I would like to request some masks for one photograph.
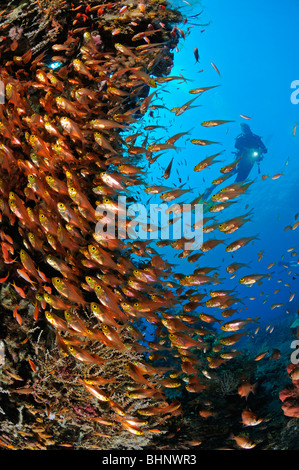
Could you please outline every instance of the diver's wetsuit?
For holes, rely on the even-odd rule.
[[[263,143],[260,137],[254,134],[251,131],[245,134],[241,134],[236,138],[235,147],[238,150],[242,152],[245,149],[255,149],[260,150],[260,153],[267,153],[267,149]]]
[[[236,182],[245,181],[249,174],[255,162],[258,162],[262,160],[262,154],[267,153],[267,149],[263,143],[260,137],[254,134],[250,130],[246,134],[242,134],[237,137],[235,144],[237,150],[236,155],[236,159],[240,158],[235,173],[237,173]],[[252,155],[253,151],[257,151],[259,154],[258,158],[256,158]]]
[[[259,158],[255,160],[254,160],[247,149],[244,150],[240,156],[239,153],[235,153],[237,154],[237,159],[241,157],[240,161],[239,161],[235,170],[232,174],[236,174],[237,175],[235,181],[236,182],[238,182],[245,181],[250,173],[251,170],[255,162],[256,161],[260,161],[261,159]]]

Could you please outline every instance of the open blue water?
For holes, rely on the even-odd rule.
[[[275,336],[284,326],[289,327],[296,317],[299,302],[298,281],[299,268],[297,251],[299,230],[284,230],[286,226],[296,223],[295,215],[299,212],[299,195],[298,186],[299,168],[298,147],[299,131],[293,132],[294,127],[299,121],[299,104],[291,103],[292,82],[299,79],[297,52],[299,33],[297,25],[299,6],[297,1],[289,0],[284,3],[252,0],[224,2],[220,0],[210,0],[206,3],[191,1],[191,6],[181,0],[171,2],[188,18],[188,23],[180,26],[186,34],[185,40],[181,39],[174,57],[174,66],[170,75],[182,75],[191,81],[167,83],[164,89],[158,92],[156,102],[167,106],[167,110],[154,111],[154,118],[145,117],[142,124],[156,124],[165,126],[165,130],[158,129],[150,134],[163,142],[177,132],[191,132],[177,141],[178,151],[168,150],[150,167],[147,184],[163,184],[176,187],[190,188],[190,192],[174,202],[188,203],[204,191],[219,174],[220,168],[234,160],[234,141],[241,131],[240,123],[248,123],[253,133],[260,135],[268,150],[260,166],[260,174],[256,164],[247,181],[255,181],[245,195],[240,197],[232,207],[214,215],[218,223],[253,210],[251,220],[233,234],[226,235],[217,230],[204,236],[204,241],[210,238],[221,238],[226,241],[202,256],[197,263],[190,263],[185,259],[178,259],[178,251],[171,248],[164,249],[168,262],[177,264],[177,271],[187,274],[200,266],[210,266],[221,267],[218,271],[223,283],[218,288],[235,289],[242,302],[238,304],[239,312],[229,319],[253,317],[260,317],[261,334],[271,336],[264,330],[267,325],[275,326],[271,337],[271,344],[279,348],[280,335],[276,341]],[[178,117],[169,110],[182,105],[196,96],[189,93],[190,88],[221,85],[204,93],[197,98],[193,107]],[[259,239],[232,254],[226,252],[225,248],[232,240],[257,234]],[[194,172],[194,166],[206,157],[222,150],[221,161],[198,173]],[[238,282],[241,276],[253,273],[272,275],[249,289]],[[224,268],[232,262],[250,263],[249,267],[238,271],[232,280]],[[214,128],[201,127],[201,122],[216,119],[232,120],[236,122]],[[189,141],[194,138],[211,140],[221,143],[203,147],[194,145]],[[166,182],[162,175],[173,156],[174,160],[170,178]],[[220,317],[221,313],[218,309],[205,308],[201,310]],[[213,194],[234,181],[234,176],[216,188]],[[284,340],[291,342],[291,330],[286,330]],[[197,64],[194,55],[194,47],[198,48],[200,59]],[[218,67],[220,77],[212,66],[211,61]],[[162,202],[157,198],[150,198],[148,202]],[[281,173],[281,178],[272,179],[273,175]],[[243,119],[240,115],[251,116],[250,120]],[[207,286],[207,292],[214,288],[219,286]],[[290,294],[295,294],[294,299],[289,303]],[[271,308],[274,304],[284,304],[280,307]],[[258,255],[262,250],[263,254],[259,262]],[[272,268],[267,269],[270,263],[275,263]],[[191,18],[201,12],[200,16]]]

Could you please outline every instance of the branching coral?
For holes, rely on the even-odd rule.
[[[222,396],[226,396],[231,394],[236,393],[238,385],[239,385],[239,377],[231,371],[223,371],[223,373],[218,375],[217,379],[218,385],[219,394]]]

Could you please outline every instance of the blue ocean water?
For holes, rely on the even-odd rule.
[[[212,289],[235,289],[236,295],[243,302],[232,306],[239,311],[228,319],[255,317],[260,317],[259,325],[263,335],[262,344],[268,339],[272,346],[279,348],[282,339],[281,335],[274,337],[285,328],[283,339],[288,345],[292,340],[290,326],[296,317],[299,299],[297,254],[299,230],[284,230],[288,226],[293,226],[299,211],[298,182],[299,169],[298,148],[299,130],[293,129],[299,121],[299,105],[291,102],[292,83],[299,78],[296,56],[296,46],[299,36],[296,20],[299,8],[298,1],[290,0],[282,5],[268,1],[232,1],[211,0],[207,3],[190,1],[176,0],[172,2],[188,19],[187,24],[179,25],[185,33],[185,39],[181,39],[174,55],[174,66],[170,75],[175,76],[182,74],[188,81],[173,81],[158,89],[155,101],[167,107],[153,113],[155,118],[145,117],[142,124],[165,126],[152,132],[150,136],[162,142],[178,132],[190,132],[177,141],[178,150],[168,150],[149,168],[147,185],[162,184],[173,187],[190,188],[190,192],[174,202],[188,203],[204,191],[219,174],[220,168],[234,161],[235,140],[241,131],[240,123],[249,124],[253,133],[261,137],[268,150],[260,166],[260,174],[256,164],[247,180],[253,182],[246,194],[241,196],[232,207],[214,215],[219,223],[252,210],[251,220],[233,234],[227,235],[217,231],[204,235],[204,241],[213,238],[220,238],[226,241],[202,256],[197,263],[189,263],[186,258],[179,260],[177,250],[168,247],[164,249],[168,262],[176,264],[176,270],[184,274],[192,273],[196,267],[209,266],[217,267],[222,284],[203,288],[207,293]],[[193,104],[194,108],[189,109],[180,116],[175,116],[171,109],[182,105],[196,96],[189,93],[189,89],[215,85],[219,86],[200,95]],[[233,240],[258,234],[258,239],[232,254],[226,252],[225,247]],[[220,162],[200,172],[194,172],[194,166],[208,156],[221,151]],[[239,283],[240,276],[255,273],[272,275],[250,288]],[[249,263],[248,267],[241,269],[232,280],[225,269],[232,262]],[[213,128],[201,127],[203,120],[231,120],[235,122]],[[192,144],[189,140],[194,138],[212,140],[220,143],[203,147]],[[170,177],[166,182],[162,175],[173,157],[174,161]],[[203,307],[201,311],[221,317],[221,310]],[[214,189],[213,195],[223,187],[234,182],[234,176]],[[252,343],[252,336],[243,340],[250,349]],[[199,54],[199,63],[195,62],[194,51],[197,46]],[[147,202],[162,201],[157,198],[149,198]],[[271,179],[274,175],[283,173],[278,179]],[[240,114],[252,118],[246,121]],[[212,64],[218,68],[220,77]],[[253,323],[252,332],[257,327]],[[294,299],[289,301],[293,293]]]

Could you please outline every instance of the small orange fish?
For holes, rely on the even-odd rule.
[[[220,160],[214,160],[215,158],[221,154],[221,152],[220,152],[218,153],[217,153],[205,158],[205,159],[200,162],[194,167],[194,171],[197,172],[198,172],[210,166],[215,163],[220,162]]]
[[[96,354],[90,354],[85,350],[79,347],[72,344],[67,344],[67,348],[69,353],[81,362],[88,364],[96,364],[100,365],[104,363],[105,361],[104,359],[100,357]]]
[[[234,122],[235,121],[227,120],[208,120],[210,121],[205,121],[200,124],[204,127],[213,127],[221,125],[228,123]]]
[[[15,282],[11,283],[11,284],[19,295],[24,299],[26,298],[26,295],[23,289],[15,284]]]
[[[27,358],[28,362],[29,362],[30,366],[34,373],[38,372],[37,371],[37,369],[33,361],[29,358]]]
[[[218,85],[214,86],[212,86],[202,87],[194,89],[192,89],[188,92],[191,94],[197,94],[202,93],[206,91],[214,88],[220,86]]]
[[[245,397],[247,401],[247,399],[250,393],[255,393],[257,385],[257,383],[253,384],[249,384],[251,383],[247,381],[240,385],[238,389],[238,393],[241,397]]]
[[[173,162],[173,158],[172,158],[168,166],[165,171],[163,177],[164,175],[164,179],[168,179],[170,175],[171,170]]]
[[[271,310],[275,309],[276,308],[282,307],[284,305],[282,304],[274,304],[271,306]]]
[[[271,179],[274,180],[279,179],[283,174],[284,173],[281,173],[273,175]]]
[[[220,78],[220,74],[219,70],[216,65],[212,62],[211,63],[212,66],[219,76]]]
[[[109,401],[110,398],[109,397],[106,392],[105,392],[98,387],[94,385],[87,379],[81,380],[83,379],[79,379],[82,384],[83,384],[87,391],[97,398],[98,400],[103,401]]]
[[[250,441],[248,437],[244,436],[232,436],[233,440],[234,439],[238,446],[244,449],[250,449],[256,446],[256,444]]]
[[[212,417],[217,416],[217,413],[210,410],[200,410],[199,413],[200,416],[204,418]]]
[[[249,120],[253,117],[251,117],[241,114],[238,115],[244,119]]]
[[[261,353],[254,358],[255,361],[258,361],[265,357],[268,353],[269,352],[268,350],[266,351],[262,353]]]
[[[192,143],[196,145],[201,145],[203,146],[215,144],[219,144],[219,142],[207,140],[201,139],[192,139],[191,142]]]
[[[256,414],[249,410],[244,410],[242,413],[242,422],[244,426],[255,426],[259,424],[263,421],[262,418],[258,418]]]
[[[4,283],[8,278],[9,276],[9,272],[8,275],[5,277],[0,279],[0,283]]]
[[[178,116],[182,114],[188,109],[194,108],[190,105],[199,97],[196,97],[194,98],[183,105],[179,107],[172,108],[170,111],[175,113],[176,116]]]

